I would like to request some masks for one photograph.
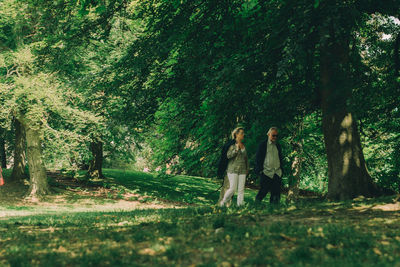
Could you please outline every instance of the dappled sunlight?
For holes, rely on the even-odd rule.
[[[240,266],[400,266],[400,86],[400,19],[399,0],[373,1],[248,1],[86,0],[0,0],[0,267],[29,266],[191,266],[235,267]]]
[[[400,202],[396,202],[398,203],[390,203],[382,205],[377,205],[373,207],[371,208],[375,210],[390,211],[400,211]],[[400,217],[400,214],[399,215]]]
[[[0,207],[0,220],[9,218],[11,216],[29,216],[35,214],[47,214],[70,213],[93,212],[124,211],[128,211],[140,209],[155,209],[180,208],[184,206],[173,203],[167,203],[153,200],[143,202],[144,197],[138,194],[127,193],[127,199],[115,199],[99,198],[99,196],[93,195],[88,192],[62,190],[56,195],[49,195],[44,201],[38,202],[22,201],[8,202],[11,204],[6,207]],[[140,196],[135,200],[131,200],[133,196]]]
[[[353,152],[352,149],[352,141],[353,143],[352,136],[352,128],[353,120],[352,115],[351,113],[347,113],[345,117],[343,119],[340,125],[341,127],[341,132],[339,136],[339,144],[346,149],[343,153],[342,164],[342,174],[343,176],[347,175],[351,164],[354,158]],[[360,163],[359,160],[355,160],[358,167],[360,167]]]
[[[108,260],[117,264],[122,254],[127,261],[175,265],[179,262],[187,266],[196,261],[201,262],[205,258],[213,259],[227,255],[222,252],[226,250],[232,251],[240,249],[240,256],[231,255],[234,262],[243,262],[254,254],[250,248],[254,247],[258,250],[267,248],[273,257],[284,259],[294,251],[314,246],[314,253],[325,253],[326,258],[334,251],[343,253],[347,250],[362,250],[364,254],[369,254],[369,247],[358,245],[360,240],[383,255],[387,248],[396,247],[398,237],[392,233],[400,222],[398,212],[377,210],[373,208],[393,204],[389,198],[375,200],[371,199],[361,199],[350,202],[328,202],[303,199],[302,204],[272,208],[267,204],[261,209],[251,207],[222,209],[205,206],[163,209],[158,208],[129,210],[131,202],[123,200],[118,200],[100,205],[93,203],[90,209],[84,206],[89,203],[87,199],[81,199],[72,205],[82,204],[80,212],[71,212],[71,205],[64,212],[59,204],[59,213],[14,217],[0,221],[0,246],[0,254],[12,255],[13,247],[19,245],[18,237],[30,241],[28,246],[24,248],[24,253],[35,253],[43,262],[44,256],[53,253],[65,262],[80,262],[85,259],[102,259],[104,263]],[[127,206],[126,210],[102,212],[114,208],[114,205]],[[34,212],[41,208],[36,205]],[[367,212],[361,212],[362,208],[366,208]],[[368,229],[367,235],[363,229]]]
[[[343,157],[343,158],[342,175],[346,175],[348,172],[350,163],[352,156],[352,151],[353,150],[349,149],[348,150],[344,152]]]
[[[299,202],[286,206],[284,193],[280,206],[272,206],[266,201],[256,209],[252,203],[256,190],[245,188],[245,206],[239,208],[234,205],[230,208],[222,209],[216,207],[215,203],[219,195],[219,183],[208,179],[202,179],[194,181],[192,177],[182,176],[165,179],[151,178],[136,173],[119,175],[123,172],[113,171],[115,177],[109,177],[110,173],[106,170],[106,179],[85,185],[69,179],[67,188],[62,182],[67,180],[59,179],[52,189],[55,193],[38,203],[11,201],[0,207],[0,255],[14,256],[15,247],[21,247],[20,239],[29,241],[23,251],[28,254],[34,252],[39,262],[44,262],[49,255],[68,263],[87,261],[117,262],[124,254],[124,259],[137,262],[168,263],[200,261],[205,257],[215,260],[225,249],[234,251],[239,240],[246,245],[240,248],[241,255],[235,258],[235,262],[244,262],[252,252],[248,247],[270,248],[274,256],[282,259],[296,251],[307,247],[308,242],[317,242],[319,247],[328,251],[343,251],[344,247],[340,242],[353,242],[352,235],[357,239],[374,240],[375,237],[364,236],[362,229],[370,229],[374,233],[383,225],[386,232],[400,223],[398,203],[393,203],[393,198],[369,199],[360,197],[352,201],[340,202],[329,202],[320,197],[301,196]],[[381,246],[390,247],[394,245],[392,238],[381,238],[379,242]],[[375,252],[384,253],[384,248],[378,247]],[[182,253],[192,256],[186,260]]]
[[[0,207],[0,220],[8,219],[9,217],[24,216],[28,216],[36,214],[47,214],[72,213],[95,212],[125,211],[129,211],[141,209],[156,209],[177,208],[181,208],[183,207],[171,204],[166,204],[142,203],[138,201],[134,201],[116,200],[111,203],[106,203],[98,204],[93,201],[87,199],[68,205],[62,204],[58,204],[51,202],[40,202],[36,205],[28,206],[30,205],[19,206],[15,206],[16,210],[4,210]],[[18,210],[19,207],[30,208],[30,210]]]
[[[344,128],[350,128],[352,126],[353,120],[352,115],[351,113],[347,113],[347,114],[343,119],[341,123],[341,127]],[[350,141],[348,142],[351,142],[351,138]]]

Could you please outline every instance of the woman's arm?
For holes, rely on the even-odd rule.
[[[234,157],[238,154],[239,150],[237,145],[235,144],[233,145],[231,145],[228,150],[227,154],[227,158],[230,159]]]
[[[245,158],[246,170],[246,175],[250,174],[249,173],[249,169],[250,170],[248,157],[247,150],[244,151],[245,155],[244,153]]]

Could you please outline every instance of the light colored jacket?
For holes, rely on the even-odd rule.
[[[228,160],[229,160],[227,169],[227,173],[246,174],[248,174],[249,168],[248,156],[247,155],[246,149],[239,149],[235,144],[230,146],[228,150],[227,155]]]

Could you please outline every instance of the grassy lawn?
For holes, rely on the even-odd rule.
[[[316,266],[400,266],[400,203],[393,203],[393,197],[374,199],[358,199],[351,202],[330,202],[314,199],[302,199],[297,205],[272,207],[267,204],[255,208],[251,201],[256,192],[250,189],[246,191],[247,207],[222,209],[214,206],[219,193],[212,193],[219,185],[208,179],[179,176],[164,178],[156,178],[151,175],[133,171],[105,170],[106,181],[95,187],[53,185],[55,193],[43,202],[35,204],[18,201],[4,201],[7,186],[0,188],[0,266],[191,266]]]
[[[104,173],[106,177],[109,177],[110,186],[117,185],[122,186],[131,190],[137,190],[140,194],[171,201],[175,201],[189,204],[204,205],[214,205],[217,201],[219,197],[219,191],[215,191],[220,187],[222,181],[218,181],[207,178],[199,177],[192,177],[180,175],[176,176],[163,176],[159,178],[151,174],[134,171],[123,171],[119,170],[105,169]],[[245,192],[245,200],[249,203],[253,203],[256,193],[254,190],[247,189]]]

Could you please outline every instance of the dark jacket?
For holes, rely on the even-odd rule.
[[[232,139],[225,144],[222,149],[219,162],[218,167],[217,175],[219,179],[224,179],[225,174],[228,164],[229,161],[227,157],[227,153],[230,146],[236,143],[236,140]]]
[[[255,171],[256,174],[259,175],[261,174],[264,168],[264,163],[266,155],[267,149],[267,145],[268,139],[259,144],[256,154]],[[282,171],[282,177],[284,173],[283,166],[283,160],[282,151],[281,147],[279,143],[276,143],[276,144],[278,151],[280,163],[280,167]]]

